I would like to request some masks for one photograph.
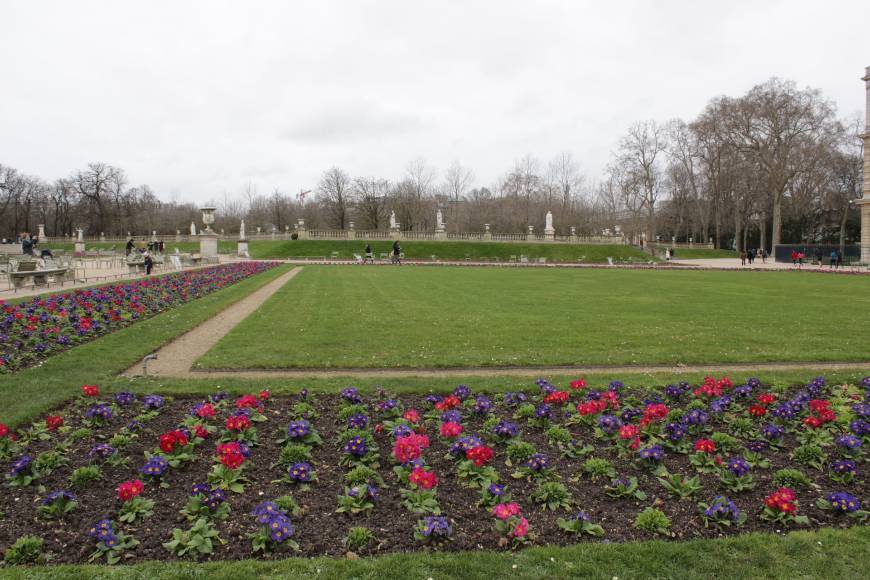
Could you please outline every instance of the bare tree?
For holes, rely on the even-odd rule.
[[[323,204],[329,219],[329,224],[343,230],[349,220],[349,215],[352,189],[350,176],[345,172],[337,167],[333,167],[323,173],[317,188],[319,202]]]
[[[627,133],[620,141],[618,155],[626,170],[628,181],[632,181],[639,195],[640,209],[646,209],[646,235],[648,240],[654,240],[656,235],[655,212],[655,205],[661,193],[661,170],[660,166],[662,154],[666,148],[666,142],[664,131],[653,121],[638,122],[630,128]]]

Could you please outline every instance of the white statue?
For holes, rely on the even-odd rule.
[[[190,235],[192,236],[196,236],[197,234],[196,229],[195,222],[191,222],[190,231]]]
[[[78,228],[77,231],[77,241],[79,242],[83,242],[83,230],[82,228]]]
[[[439,231],[444,229],[443,216],[441,209],[438,209],[436,213],[436,227]]]
[[[395,212],[391,210],[390,219],[389,217],[390,223],[390,228],[395,230],[397,226]]]
[[[545,231],[549,231],[553,230],[553,223],[552,212],[548,211],[545,218]]]
[[[245,224],[244,220],[241,220],[240,230],[239,239],[244,240],[245,238]]]

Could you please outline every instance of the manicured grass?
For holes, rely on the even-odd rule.
[[[733,250],[700,248],[679,248],[675,250],[675,255],[673,260],[678,261],[681,259],[695,259],[718,258],[739,258],[738,254]]]
[[[637,262],[645,262],[656,259],[632,246],[622,245],[596,245],[528,243],[466,242],[441,241],[435,242],[400,241],[407,260],[431,260],[433,255],[440,260],[495,260],[507,261],[513,256],[525,255],[531,259],[546,258],[548,262],[577,263],[582,259],[582,263],[607,263],[607,257],[612,257],[614,261],[631,259]],[[349,260],[356,254],[362,254],[365,246],[365,240],[348,241],[338,240],[258,240],[249,242],[250,257],[257,259],[285,259],[291,257],[321,257],[330,258],[335,251],[338,258]],[[179,242],[164,240],[168,252],[173,252],[177,246],[181,252],[199,252],[199,242]],[[382,253],[390,253],[393,240],[370,241],[376,259]],[[119,252],[123,251],[123,244],[104,242],[87,243],[87,250],[108,249],[113,247]],[[221,240],[219,244],[219,253],[236,253],[238,243],[233,240]],[[73,250],[73,243],[53,243],[47,245],[54,249]]]
[[[210,368],[358,367],[433,367],[550,365],[693,364],[775,361],[868,361],[867,333],[870,328],[870,277],[823,276],[792,272],[760,273],[701,271],[564,270],[461,268],[308,267],[222,340],[197,363]]]
[[[722,539],[675,542],[654,541],[620,544],[584,543],[563,547],[528,548],[518,552],[413,553],[352,560],[333,558],[292,558],[274,561],[252,560],[198,564],[178,562],[152,562],[131,566],[64,566],[28,569],[26,576],[46,578],[171,578],[204,576],[216,579],[231,579],[261,577],[291,577],[399,579],[412,578],[603,578],[679,578],[696,579],[723,578],[863,578],[870,545],[870,530],[863,526],[846,530],[823,529],[817,532],[794,532],[786,535],[752,534]],[[0,577],[18,578],[24,576],[23,569],[0,570]]]

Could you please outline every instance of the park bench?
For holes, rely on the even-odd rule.
[[[68,268],[56,266],[51,268],[37,269],[37,262],[28,260],[24,261],[11,262],[11,269],[7,274],[10,285],[16,291],[21,288],[28,285],[37,286],[47,286],[51,283],[59,280],[62,284],[66,279]]]

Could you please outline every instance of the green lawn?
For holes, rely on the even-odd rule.
[[[607,256],[617,260],[631,259],[637,261],[646,261],[652,259],[649,255],[631,246],[621,245],[596,245],[527,243],[455,242],[429,242],[401,241],[401,245],[407,259],[419,259],[430,260],[433,255],[442,260],[477,260],[482,259],[507,261],[513,256],[525,255],[531,258],[546,258],[550,262],[562,262],[577,263],[582,257],[582,263],[607,263]],[[249,253],[253,259],[285,259],[291,257],[330,257],[335,251],[341,259],[352,259],[354,254],[362,254],[366,241],[290,240],[259,240],[249,242]],[[198,242],[179,242],[169,239],[165,241],[167,251],[172,252],[177,246],[181,252],[197,252],[199,247]],[[123,243],[96,242],[86,244],[89,250],[116,248],[117,252],[123,251]],[[390,252],[393,241],[371,241],[373,252],[377,255]],[[219,253],[236,253],[237,242],[223,239],[219,244]],[[73,243],[49,243],[50,248],[73,251]]]
[[[555,578],[599,578],[607,580],[641,578],[680,578],[706,580],[712,578],[859,578],[864,576],[870,541],[870,529],[859,527],[846,530],[821,530],[817,532],[794,532],[786,535],[752,534],[722,539],[675,542],[654,541],[620,544],[583,543],[564,547],[529,548],[518,552],[411,553],[353,560],[334,558],[292,558],[274,561],[253,560],[199,564],[176,562],[153,562],[131,566],[64,566],[41,568],[0,570],[0,577],[65,579],[70,578],[181,578],[206,577],[211,579],[270,578],[361,578],[382,580],[393,579],[511,578],[520,579]]]
[[[775,361],[865,361],[870,359],[867,336],[870,329],[870,277],[827,276],[790,272],[748,272],[447,268],[319,267],[309,266],[221,341],[197,363],[206,368],[363,367],[429,367],[557,365],[688,364]]]

